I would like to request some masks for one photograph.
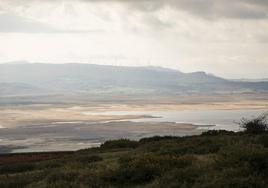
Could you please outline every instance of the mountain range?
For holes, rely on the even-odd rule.
[[[90,93],[94,94],[103,93],[126,93],[168,95],[188,93],[224,93],[264,92],[268,91],[268,81],[249,81],[229,80],[222,78],[203,72],[184,73],[177,70],[170,69],[159,67],[136,67],[114,66],[105,65],[85,64],[72,63],[68,64],[54,64],[32,63],[22,63],[8,64],[0,64],[0,96],[36,94],[47,93]]]

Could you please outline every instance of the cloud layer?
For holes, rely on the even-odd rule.
[[[119,3],[127,5],[131,8],[135,8],[141,11],[149,12],[158,10],[167,7],[171,7],[180,11],[184,11],[190,14],[198,16],[204,18],[211,18],[215,19],[222,18],[247,19],[263,19],[267,18],[268,14],[268,0],[238,0],[234,1],[226,0],[76,0],[89,3],[102,3],[104,2],[108,4],[111,3]],[[74,2],[75,0],[28,0],[28,1],[40,2],[40,3],[45,1],[50,3],[57,2]],[[24,0],[13,0],[14,4],[18,4],[27,2]]]
[[[79,15],[79,10],[75,10],[74,5],[78,4],[82,4],[89,7],[94,7],[98,11],[89,10],[89,12],[93,12],[98,19],[102,19],[103,23],[108,22],[113,22],[115,17],[120,21],[133,22],[126,27],[137,29],[142,26],[163,29],[165,29],[176,26],[177,22],[185,18],[188,19],[192,18],[197,20],[202,19],[209,22],[216,23],[225,22],[229,20],[234,21],[238,21],[237,24],[244,23],[250,24],[253,21],[259,22],[264,21],[268,21],[268,0],[238,0],[234,1],[226,0],[2,0],[0,3],[0,30],[3,32],[28,32],[57,32],[61,31],[65,33],[65,29],[59,29],[57,24],[52,26],[52,24],[39,21],[46,14],[53,18],[53,11],[64,11],[73,14]],[[57,14],[64,19],[67,14]],[[92,19],[92,15],[88,14],[88,19]],[[93,30],[101,30],[98,28],[90,28]],[[42,12],[38,16],[38,10]],[[102,10],[105,6],[107,9]],[[44,7],[43,10],[39,7]]]
[[[233,1],[227,0],[0,0],[0,62],[24,59],[29,61],[54,62],[86,62],[103,64],[134,65],[152,65],[169,67],[189,71],[203,70],[226,77],[268,77],[268,59],[266,51],[268,43],[268,0],[237,0]],[[238,66],[243,67],[243,72],[236,72]]]
[[[203,18],[208,19],[218,19],[222,18],[237,19],[263,19],[267,18],[268,14],[268,1],[264,0],[238,0],[234,1],[226,0],[168,0],[164,1],[158,0],[140,0],[134,2],[130,0],[129,2],[138,6],[140,10],[149,11],[160,9],[167,6],[175,9],[179,11],[184,11],[192,15]]]

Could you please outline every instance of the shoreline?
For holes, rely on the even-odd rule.
[[[268,110],[268,101],[265,100],[261,101],[247,101],[233,102],[209,102],[207,103],[201,102],[198,104],[185,104],[181,103],[165,104],[142,104],[138,102],[136,105],[128,104],[107,104],[103,105],[99,104],[90,106],[89,104],[81,105],[65,104],[65,106],[52,105],[47,105],[43,106],[42,104],[36,104],[32,106],[28,105],[17,106],[16,108],[12,107],[4,106],[6,107],[0,107],[0,121],[2,126],[8,128],[26,124],[30,124],[33,122],[49,122],[53,121],[62,122],[87,121],[103,121],[137,119],[141,119],[152,118],[154,117],[146,117],[146,114],[134,114],[137,112],[141,111],[149,113],[153,111],[172,112],[178,111],[193,110]],[[109,114],[109,112],[121,112],[124,111],[127,113],[122,115]]]
[[[107,140],[123,138],[127,138],[136,140],[145,137],[157,135],[161,136],[166,135],[181,136],[199,134],[203,131],[214,127],[218,129],[226,128],[223,124],[211,122],[201,121],[205,118],[214,117],[216,114],[210,113],[217,110],[222,110],[220,117],[230,118],[227,112],[230,110],[268,110],[268,100],[239,100],[221,102],[217,101],[208,102],[207,99],[202,101],[190,103],[184,102],[175,102],[170,100],[166,100],[158,101],[154,104],[139,101],[127,103],[87,103],[82,105],[76,104],[70,104],[58,105],[50,104],[43,105],[43,104],[11,106],[0,107],[0,137],[1,141],[0,150],[14,152],[28,151],[32,148],[33,151],[56,151],[60,149],[69,150],[74,150],[92,147]],[[166,117],[162,115],[151,113],[153,111],[160,111],[164,114],[178,112],[178,114],[172,114]],[[184,116],[189,110],[196,119],[191,119],[185,116],[188,121],[185,121]],[[234,113],[231,117],[233,121],[240,117],[239,113]],[[228,123],[229,128],[234,125]],[[141,115],[136,112],[142,111]],[[121,115],[120,112],[127,112]],[[202,116],[204,110],[206,114]],[[172,119],[174,115],[177,119]],[[247,114],[253,115],[251,112]],[[201,114],[195,113],[202,112]]]
[[[112,140],[116,139],[125,138],[134,140],[138,140],[142,138],[158,135],[159,136],[179,136],[196,135],[202,133],[204,130],[198,128],[203,127],[208,127],[209,125],[204,126],[186,123],[162,122],[138,122],[124,121],[116,122],[111,122],[90,124],[92,125],[78,124],[74,125],[72,124],[65,125],[62,130],[62,125],[54,127],[21,127],[14,129],[3,129],[0,134],[2,139],[0,149],[1,152],[1,146],[11,150],[7,153],[28,152],[53,151],[73,151],[88,148],[95,147],[108,140]],[[17,140],[13,138],[13,135],[20,135],[20,138]],[[52,132],[49,135],[47,131]],[[54,131],[60,131],[57,133]],[[40,132],[41,129],[43,133]],[[64,133],[62,133],[63,129]]]

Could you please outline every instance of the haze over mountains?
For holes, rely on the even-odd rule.
[[[214,93],[263,92],[268,91],[268,81],[234,81],[228,80],[202,72],[185,73],[175,70],[158,67],[132,67],[114,66],[87,64],[54,64],[20,63],[15,64],[0,64],[0,96],[17,95],[28,95],[54,93],[89,93],[98,94],[102,93],[121,94],[144,94],[169,95],[191,93]]]

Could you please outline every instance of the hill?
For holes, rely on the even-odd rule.
[[[97,94],[104,93],[119,94],[123,93],[130,94],[148,94],[153,93],[156,95],[167,95],[195,93],[205,93],[252,92],[257,92],[268,91],[268,82],[264,81],[257,82],[234,81],[228,80],[202,72],[185,73],[175,70],[158,67],[131,67],[115,66],[84,64],[49,64],[27,63],[19,64],[0,64],[0,83],[4,83],[7,88],[2,90],[8,90],[8,94],[14,94],[21,93],[25,94],[48,93],[90,93]],[[35,90],[30,89],[27,91],[18,83],[26,85],[33,88],[39,88]],[[19,87],[14,87],[15,82]]]
[[[95,148],[83,150],[72,153],[55,153],[53,158],[53,153],[45,154],[10,154],[0,156],[0,161],[6,161],[0,165],[0,188],[20,187],[43,188],[64,188],[68,187],[79,188],[89,187],[90,188],[120,187],[159,188],[163,187],[176,188],[186,188],[190,187],[197,188],[265,188],[268,184],[268,133],[258,134],[235,133],[224,131],[210,131],[199,136],[181,137],[159,137],[145,138],[138,141],[124,140],[126,139],[105,142],[100,148]],[[9,163],[7,159],[8,157],[12,159]],[[16,155],[18,160],[13,161]]]
[[[20,83],[14,82],[10,83],[4,82],[0,82],[0,96],[7,95],[22,95],[32,93],[32,94],[37,93],[43,92],[42,91],[40,88],[32,86],[32,85],[24,83]]]

